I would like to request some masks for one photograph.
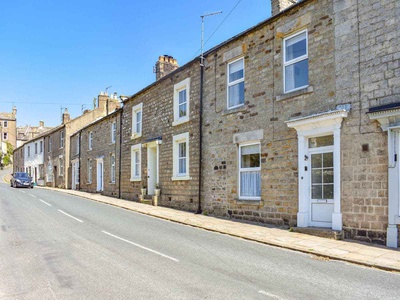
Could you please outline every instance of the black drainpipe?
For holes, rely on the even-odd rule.
[[[199,172],[198,201],[198,209],[196,213],[197,214],[202,214],[201,199],[202,177],[202,145],[203,143],[202,138],[203,108],[203,88],[204,66],[204,58],[200,56],[200,85],[199,116]]]
[[[122,164],[122,116],[123,108],[121,108],[120,113],[120,121],[119,128],[120,132],[119,143],[119,169],[118,182],[119,180],[118,189],[118,198],[121,199],[121,176],[122,172],[121,168]]]

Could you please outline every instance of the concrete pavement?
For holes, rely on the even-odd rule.
[[[303,252],[326,258],[344,261],[381,269],[391,271],[400,272],[400,251],[382,246],[367,244],[346,240],[335,240],[293,232],[283,229],[249,224],[202,215],[192,213],[158,206],[153,206],[135,202],[105,196],[98,194],[93,194],[80,191],[51,188],[46,187],[45,189],[51,189],[62,193],[66,193],[115,206],[123,208],[147,215],[199,228],[266,244]],[[7,182],[7,176],[2,179]]]

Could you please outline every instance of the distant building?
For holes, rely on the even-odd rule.
[[[9,142],[15,149],[17,147],[16,136],[17,136],[16,127],[16,117],[17,111],[15,107],[14,107],[11,113],[8,113],[0,112],[0,131],[1,135],[0,137],[0,141],[5,143]]]
[[[30,140],[33,139],[47,131],[48,131],[55,127],[45,127],[44,125],[44,121],[39,121],[39,126],[29,126],[31,125],[19,126],[17,128],[17,136],[16,141],[17,147],[21,146],[21,145]]]

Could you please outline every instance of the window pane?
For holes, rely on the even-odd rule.
[[[323,188],[323,198],[326,199],[333,199],[334,197],[334,186],[332,185],[324,185]]]
[[[184,104],[180,104],[179,107],[179,118],[182,117],[186,116],[187,114],[187,110],[186,106],[187,107],[186,103],[182,103]]]
[[[325,168],[328,167],[333,167],[333,152],[329,152],[331,153],[324,153],[323,156],[323,165]]]
[[[186,158],[179,158],[179,172],[177,173],[182,174],[186,174]]]
[[[229,85],[228,92],[228,97],[229,107],[232,107],[240,105],[244,103],[244,82],[240,82],[240,83],[230,86]]]
[[[312,168],[321,168],[322,166],[322,154],[312,154],[311,157],[311,164]]]
[[[313,185],[312,188],[312,199],[322,199],[322,186],[320,185]]]
[[[312,172],[312,182],[313,184],[318,183],[322,183],[322,170],[320,169],[313,169]]]
[[[185,142],[183,143],[179,143],[179,158],[185,158],[186,156],[186,144]]]
[[[306,32],[303,32],[303,33],[296,36],[288,39],[285,41],[286,51],[286,62],[289,62],[288,61],[307,54],[306,41]]]
[[[249,168],[260,167],[260,146],[259,144],[255,144],[253,145],[243,146],[240,148],[241,154],[241,168]]]
[[[309,148],[314,148],[328,146],[334,145],[334,139],[333,135],[328,135],[330,136],[325,136],[310,138],[309,141]]]
[[[298,62],[287,66],[285,68],[285,90],[288,91],[304,86],[308,86],[308,59],[304,59],[304,60]]]
[[[186,89],[185,89],[181,91],[179,93],[179,104],[186,103]]]
[[[323,182],[326,183],[333,183],[334,173],[333,168],[331,169],[327,169],[323,170]]]
[[[246,172],[240,172],[240,196],[258,197],[261,196],[261,180],[260,171],[248,171]]]
[[[236,80],[242,79],[244,76],[243,63],[243,59],[240,60],[230,64],[229,67],[229,82],[232,82]]]

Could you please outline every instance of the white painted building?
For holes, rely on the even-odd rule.
[[[29,173],[33,180],[37,185],[45,185],[44,178],[44,139],[40,138],[27,142],[24,146],[24,168],[27,173]]]

